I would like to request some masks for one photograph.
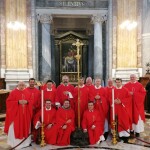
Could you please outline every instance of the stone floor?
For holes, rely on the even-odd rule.
[[[129,140],[130,144],[126,144],[121,141],[122,142],[119,142],[115,145],[114,146],[111,142],[111,137],[110,135],[106,141],[101,143],[98,145],[92,145],[81,147],[75,146],[71,146],[63,147],[51,145],[47,145],[43,147],[39,147],[41,146],[34,144],[36,143],[32,143],[32,146],[24,148],[22,149],[25,150],[72,150],[92,150],[96,149],[101,150],[135,150],[149,150],[150,148],[150,119],[147,118],[146,120],[145,127],[145,132],[141,133],[140,138],[138,139]],[[4,126],[4,122],[0,122],[0,150],[9,150],[12,148],[8,145],[7,144],[7,137],[4,133],[3,130]],[[146,142],[143,142],[144,141]]]

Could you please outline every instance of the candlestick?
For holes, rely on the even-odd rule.
[[[113,122],[115,119],[115,114],[114,101],[114,89],[112,87],[112,114]]]
[[[44,103],[43,94],[43,90],[41,90],[41,121],[43,124],[44,118],[44,111],[43,107]]]

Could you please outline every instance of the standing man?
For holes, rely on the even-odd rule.
[[[53,81],[52,80],[48,80],[46,83],[47,87],[44,91],[44,100],[49,100],[47,99],[51,100],[52,105],[54,106],[55,104],[56,93],[56,89],[54,88],[53,87]]]
[[[122,86],[122,80],[120,78],[116,78],[116,86],[114,90],[114,106],[115,114],[113,114],[112,112],[112,108],[111,106],[110,115],[111,113],[110,118],[112,123],[112,117],[116,115],[118,118],[118,128],[119,138],[123,140],[125,143],[128,142],[128,139],[130,135],[131,134],[127,133],[130,132],[130,119],[129,112],[128,107],[129,109],[130,101],[131,97],[127,89],[123,87]],[[112,107],[112,92],[111,91],[109,98],[110,104]],[[129,131],[127,132],[125,131]]]
[[[130,77],[130,81],[123,86],[125,87],[129,90],[131,97],[132,95],[132,100],[130,104],[131,104],[130,107],[131,105],[130,110],[130,114],[133,116],[129,116],[132,118],[132,129],[134,130],[136,137],[139,137],[140,136],[140,132],[143,132],[144,130],[145,113],[144,110],[144,103],[146,92],[144,88],[141,83],[137,82],[136,80],[136,76],[135,74],[131,74]]]
[[[23,81],[19,81],[17,88],[14,89],[10,94],[6,101],[6,105],[7,109],[6,110],[6,114],[5,127],[4,132],[8,134],[8,138],[7,140],[8,144],[12,147],[14,147],[24,140],[26,138],[27,138],[23,143],[19,145],[16,149],[21,149],[21,148],[29,146],[31,142],[31,136],[29,136],[31,128],[32,110],[32,103],[30,99],[30,92],[29,94],[27,90],[25,90],[25,84]]]
[[[30,94],[30,99],[32,103],[33,112],[33,116],[40,108],[41,104],[41,96],[40,92],[35,86],[36,83],[34,78],[30,78],[29,81],[29,87],[28,87],[24,90],[27,90]]]
[[[93,97],[92,99],[94,99],[94,92],[95,90],[94,85],[92,83],[92,78],[91,77],[87,77],[86,79],[86,83],[85,86],[88,87],[92,97]]]
[[[65,74],[62,78],[62,83],[57,87],[56,94],[56,101],[55,99],[56,103],[56,104],[58,107],[63,105],[64,100],[69,99],[71,104],[71,108],[75,109],[74,108],[74,104],[73,97],[74,86],[69,83],[69,77],[66,75]]]
[[[74,92],[75,109],[75,120],[77,125],[78,123],[78,106],[81,108],[79,108],[80,110],[80,120],[84,119],[83,118],[83,114],[84,112],[88,107],[88,101],[93,100],[93,98],[92,94],[87,86],[84,85],[84,79],[82,76],[79,81],[79,87],[77,86],[75,87]],[[78,103],[78,95],[80,99],[80,101],[79,106]]]
[[[70,106],[70,101],[68,100],[64,100],[63,105],[62,107],[57,110],[56,117],[56,123],[58,130],[57,136],[57,140],[56,144],[59,145],[70,145],[70,137],[71,133],[75,130],[75,121],[74,123],[75,116],[74,111]]]
[[[88,132],[90,144],[92,145],[95,144],[99,144],[100,142],[105,140],[104,136],[103,135],[104,130],[103,123],[100,112],[94,109],[94,103],[91,101],[89,101],[88,104],[88,109],[84,112],[83,117],[82,124],[83,132],[86,132],[84,133]]]
[[[107,102],[105,89],[101,86],[101,80],[98,78],[96,78],[95,81],[94,93],[95,105],[95,109],[99,111],[100,112],[103,123],[104,130],[105,134],[104,135],[106,140],[107,138],[109,129],[108,128],[108,115],[109,103]]]
[[[44,108],[44,120],[43,118],[44,124],[44,128],[45,140],[47,144],[52,144],[52,145],[56,144],[56,140],[57,136],[56,137],[57,132],[56,121],[55,123],[56,117],[56,111],[52,106],[51,100],[47,99],[49,100],[45,100],[44,102],[45,104],[43,110]],[[34,117],[34,126],[37,132],[38,132],[38,130],[41,126],[41,109]]]

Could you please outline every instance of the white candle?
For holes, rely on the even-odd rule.
[[[41,121],[43,124],[44,116],[44,111],[43,107],[44,103],[43,94],[43,90],[41,90]]]
[[[114,101],[114,88],[112,88],[112,112],[113,122],[115,119],[115,114]]]

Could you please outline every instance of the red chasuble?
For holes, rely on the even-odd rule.
[[[56,124],[58,128],[57,141],[57,145],[69,145],[70,143],[70,138],[71,132],[75,130],[75,125],[74,121],[75,117],[74,110],[70,108],[70,109],[59,108],[56,115]],[[63,125],[67,125],[67,128],[66,129],[62,129]],[[71,122],[69,123],[66,122],[69,120],[71,120]]]
[[[61,105],[62,107],[64,100],[69,99],[71,104],[71,108],[74,109],[74,103],[73,98],[69,98],[69,95],[67,95],[66,96],[65,91],[69,91],[72,95],[73,97],[74,87],[74,86],[70,84],[69,83],[66,87],[64,84],[60,84],[57,88],[56,93],[56,102],[59,102]]]
[[[32,104],[30,98],[30,93],[29,93],[25,90],[21,91],[17,89],[14,89],[10,94],[8,98],[7,99],[6,104],[7,108],[6,113],[5,127],[4,132],[8,134],[9,126],[12,124],[10,123],[14,123],[14,130],[15,138],[20,139],[22,139],[28,137],[30,129],[32,116]],[[19,100],[23,100],[23,99],[28,101],[28,103],[24,105],[19,104]]]
[[[30,94],[30,99],[32,103],[33,107],[33,114],[34,114],[40,109],[41,105],[41,96],[40,91],[36,88],[35,87],[33,88],[28,87],[24,90],[27,90]]]
[[[89,88],[87,88],[84,84],[84,86],[79,88],[80,102],[80,121],[82,121],[84,111],[88,108],[88,101],[90,100],[94,100],[92,99],[93,97],[91,93],[90,94]],[[78,123],[78,87],[75,87],[74,92],[75,109],[75,119],[77,125]]]
[[[144,105],[144,103],[146,92],[144,88],[141,83],[137,82],[133,83],[129,82],[123,86],[125,87],[130,91],[128,92],[132,92],[134,93],[132,97],[132,101],[131,104],[132,104],[130,108],[130,111],[132,115],[133,120],[132,120],[134,124],[137,124],[139,119],[139,114],[141,118],[144,122],[145,120]]]
[[[129,108],[131,99],[131,95],[130,97],[128,90],[126,88],[122,87],[121,89],[116,89],[115,87],[114,92],[114,99],[120,99],[121,103],[122,104],[115,104],[115,115],[119,116],[118,117],[118,132],[119,132],[130,129],[130,125],[131,121],[130,117]],[[110,105],[112,106],[112,92],[111,92],[109,97]],[[110,113],[110,118],[112,123],[112,107],[111,108]]]
[[[105,95],[106,97],[105,90],[102,86],[101,88],[97,89],[95,87],[94,92],[94,97],[97,95],[101,96],[100,97],[100,99],[95,99],[95,109],[97,109],[99,111],[103,121],[103,123],[106,121],[104,120],[108,118],[108,114],[109,104],[107,101]]]
[[[44,91],[44,100],[50,99],[52,103],[52,105],[55,105],[56,91],[56,89],[52,88],[51,92],[50,90],[49,92],[46,88]]]
[[[89,137],[90,143],[91,144],[96,144],[96,142],[98,142],[100,138],[101,134],[102,135],[104,131],[103,129],[104,129],[103,121],[101,119],[101,115],[97,110],[93,110],[91,113],[89,110],[86,110],[84,113],[82,123],[82,127],[83,129],[87,129]],[[92,125],[96,126],[95,127],[94,130],[91,129]]]
[[[91,100],[94,100],[95,94],[95,89],[94,85],[86,85],[85,83],[85,86],[89,89]]]
[[[56,144],[57,132],[57,128],[55,123],[56,115],[56,110],[53,108],[50,109],[52,110],[46,110],[44,107],[44,128],[45,140],[47,144],[54,144],[52,145]],[[34,122],[34,127],[36,125],[37,121],[41,122],[41,111],[40,111],[35,115],[34,119],[33,124]],[[50,124],[52,124],[52,127],[50,128],[48,128],[49,123]]]

